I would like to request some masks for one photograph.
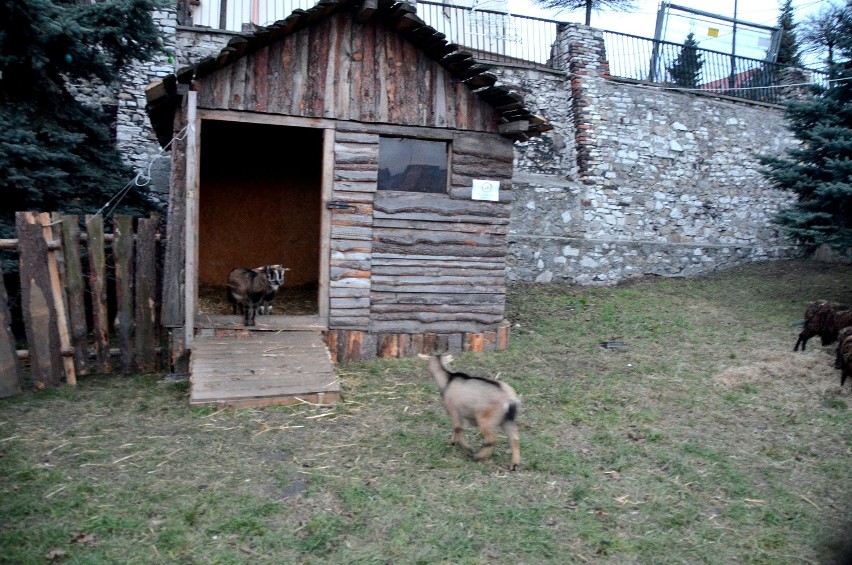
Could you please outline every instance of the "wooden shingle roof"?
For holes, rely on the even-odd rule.
[[[358,21],[363,22],[378,16],[389,28],[396,30],[409,42],[447,70],[452,77],[463,82],[477,96],[492,107],[499,117],[499,133],[514,140],[525,141],[553,128],[544,118],[532,114],[527,108],[522,96],[505,85],[499,84],[496,76],[489,72],[490,68],[460,46],[447,41],[444,35],[428,25],[416,15],[416,10],[410,3],[391,0],[321,0],[309,10],[296,10],[285,19],[257,29],[252,33],[236,36],[216,55],[206,57],[193,65],[181,68],[175,73],[146,86],[147,112],[160,142],[164,147],[172,137],[175,111],[184,92],[193,80],[202,78],[295,32],[308,27],[336,12],[350,10]]]

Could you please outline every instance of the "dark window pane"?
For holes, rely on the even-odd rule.
[[[381,137],[378,162],[379,167],[378,182],[378,189],[416,192],[445,193],[447,185],[448,142],[400,138]]]

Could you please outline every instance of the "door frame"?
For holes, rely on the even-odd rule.
[[[325,204],[332,198],[334,175],[334,150],[335,124],[334,120],[251,113],[225,110],[212,110],[197,108],[196,92],[190,91],[188,95],[187,122],[195,125],[187,139],[186,160],[186,209],[185,306],[185,341],[187,349],[191,349],[195,333],[198,295],[198,244],[199,212],[198,199],[200,184],[201,129],[203,121],[225,121],[252,124],[318,129],[323,131],[322,141],[321,194],[318,289],[318,326],[325,330],[328,326],[330,302],[329,298],[331,215]]]

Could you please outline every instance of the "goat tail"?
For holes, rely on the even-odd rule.
[[[515,471],[519,465],[520,455],[520,442],[518,428],[515,418],[517,414],[517,403],[510,403],[508,408],[506,414],[502,427],[509,441],[511,448],[511,463],[509,467],[509,471]]]

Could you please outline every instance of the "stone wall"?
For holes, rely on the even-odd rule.
[[[510,244],[509,281],[533,282],[614,283],[626,277],[647,274],[674,276],[693,275],[750,261],[785,257],[795,253],[770,220],[791,198],[789,194],[772,189],[760,173],[759,155],[778,155],[794,144],[779,107],[696,94],[669,91],[653,86],[613,81],[609,75],[600,31],[573,24],[564,26],[555,49],[555,64],[566,73],[570,86],[571,120],[556,112],[554,135],[565,148],[564,163],[576,155],[576,166],[565,165],[558,173],[525,158],[530,149],[519,143]],[[551,109],[544,107],[541,112],[549,118]]]
[[[683,277],[751,261],[784,257],[794,254],[770,220],[779,208],[791,200],[789,195],[772,189],[759,173],[759,154],[779,154],[795,142],[784,125],[782,110],[778,107],[619,82],[610,79],[601,31],[575,24],[565,24],[554,47],[553,70],[512,66],[496,68],[499,79],[523,95],[532,110],[545,116],[556,129],[526,143],[517,144],[507,276],[510,282],[561,281],[583,284],[611,283],[644,273]],[[160,150],[144,112],[144,87],[160,76],[222,50],[235,33],[177,26],[175,12],[165,11],[154,14],[163,27],[166,46],[172,50],[172,62],[165,56],[132,69],[118,93],[118,143],[129,161],[142,170]],[[168,154],[152,167],[152,188],[164,194],[168,191]]]

